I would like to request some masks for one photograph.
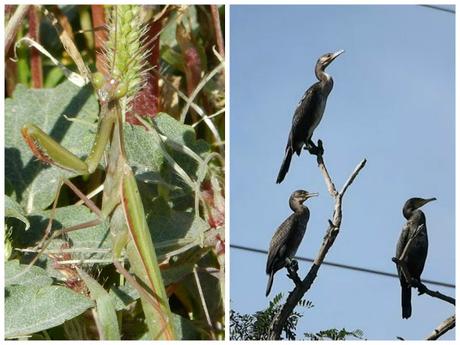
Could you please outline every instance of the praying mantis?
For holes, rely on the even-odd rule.
[[[107,60],[110,72],[107,76],[98,72],[89,77],[96,92],[100,107],[98,123],[94,141],[87,157],[84,161],[64,147],[33,123],[27,122],[22,127],[21,134],[34,156],[43,162],[69,172],[74,176],[83,176],[94,173],[101,165],[105,166],[105,174],[101,207],[97,206],[68,179],[63,178],[56,193],[53,210],[57,204],[61,184],[67,185],[96,215],[96,219],[51,233],[52,216],[47,228],[45,236],[38,246],[42,252],[55,237],[74,231],[99,224],[106,224],[111,233],[113,262],[118,271],[123,274],[126,280],[138,290],[142,304],[151,339],[177,339],[177,332],[173,325],[173,317],[168,303],[168,299],[153,243],[146,219],[142,202],[136,180],[127,158],[124,136],[123,114],[126,109],[124,99],[129,91],[129,81],[124,80],[124,75],[132,66],[137,54],[130,57],[124,67],[115,67],[117,54]],[[128,273],[119,260],[125,250],[132,272]],[[124,34],[116,31],[115,38]],[[118,21],[118,15],[115,9],[115,21]],[[114,45],[116,50],[117,46],[116,39]]]

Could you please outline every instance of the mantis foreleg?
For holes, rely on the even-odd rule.
[[[83,161],[61,145],[37,126],[31,123],[26,123],[21,130],[23,137],[35,156],[46,163],[55,165],[67,170],[77,173],[79,175],[89,174],[95,171],[101,159],[110,137],[113,126],[117,117],[114,111],[103,109],[101,115],[97,132],[92,148],[86,160]]]

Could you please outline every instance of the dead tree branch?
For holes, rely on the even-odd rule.
[[[434,297],[440,299],[449,303],[455,305],[455,298],[448,296],[443,294],[438,291],[434,291],[427,288],[424,284],[417,280],[412,280],[412,285],[416,287],[418,289],[419,295],[426,294],[432,297]]]
[[[279,340],[281,335],[283,325],[285,324],[287,319],[301,299],[310,288],[316,277],[319,269],[323,261],[339,232],[342,219],[342,201],[344,194],[366,163],[366,159],[363,159],[356,167],[342,188],[340,192],[337,191],[328,172],[323,159],[322,152],[316,155],[319,168],[323,176],[329,193],[335,201],[332,221],[328,219],[328,227],[323,242],[310,270],[304,279],[300,283],[296,282],[296,287],[289,295],[283,307],[275,317],[270,327],[269,339],[274,340]],[[289,277],[294,280],[296,275],[298,280],[297,273],[291,272],[292,266],[289,271]],[[322,150],[322,144],[319,140],[318,145]]]
[[[436,340],[444,334],[451,329],[455,328],[455,315],[453,315],[441,323],[426,339],[427,340]]]

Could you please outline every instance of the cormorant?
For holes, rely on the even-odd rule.
[[[312,193],[302,190],[297,190],[290,195],[289,202],[289,206],[294,212],[279,226],[270,243],[266,268],[266,272],[269,276],[266,292],[266,296],[269,295],[273,281],[273,277],[276,272],[286,266],[291,264],[291,259],[295,254],[303,238],[309,218],[310,213],[308,208],[302,204],[310,197],[318,196],[318,193]]]
[[[284,179],[289,169],[292,156],[294,152],[299,155],[304,144],[307,149],[312,153],[317,154],[322,150],[317,148],[311,139],[313,132],[320,122],[322,118],[325,109],[327,98],[333,87],[333,78],[325,72],[326,67],[340,55],[345,51],[341,50],[334,53],[329,53],[325,54],[318,59],[315,69],[315,75],[319,81],[314,84],[305,92],[296,109],[292,120],[292,124],[288,140],[285,151],[285,155],[275,183],[281,183]]]
[[[420,277],[424,267],[428,249],[428,240],[425,215],[422,211],[418,209],[427,203],[436,200],[436,198],[425,199],[421,198],[412,198],[407,200],[403,208],[403,215],[407,220],[406,224],[403,228],[397,244],[396,253],[396,258],[399,259],[408,241],[419,228],[418,233],[411,243],[407,250],[406,254],[403,260],[407,266],[408,273],[410,274],[411,278],[420,281]],[[411,285],[408,284],[401,269],[398,264],[398,274],[400,279],[401,291],[402,318],[409,318],[411,315]]]

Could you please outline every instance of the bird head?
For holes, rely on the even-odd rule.
[[[419,208],[423,206],[429,202],[434,201],[437,199],[435,198],[430,198],[428,199],[420,198],[414,197],[416,198],[411,198],[407,200],[404,207],[406,208],[410,208],[414,210]]]
[[[340,50],[334,53],[328,53],[323,55],[318,59],[317,63],[323,70],[333,61],[340,55],[344,52],[344,50]]]
[[[308,192],[304,190],[298,190],[294,192],[293,192],[291,196],[291,200],[295,200],[300,202],[301,204],[309,198],[314,197],[319,195],[318,193]]]
[[[427,199],[421,198],[414,197],[416,198],[411,198],[407,200],[403,208],[403,214],[406,219],[409,219],[414,211],[421,207],[427,203],[436,200],[436,198],[431,198]]]

